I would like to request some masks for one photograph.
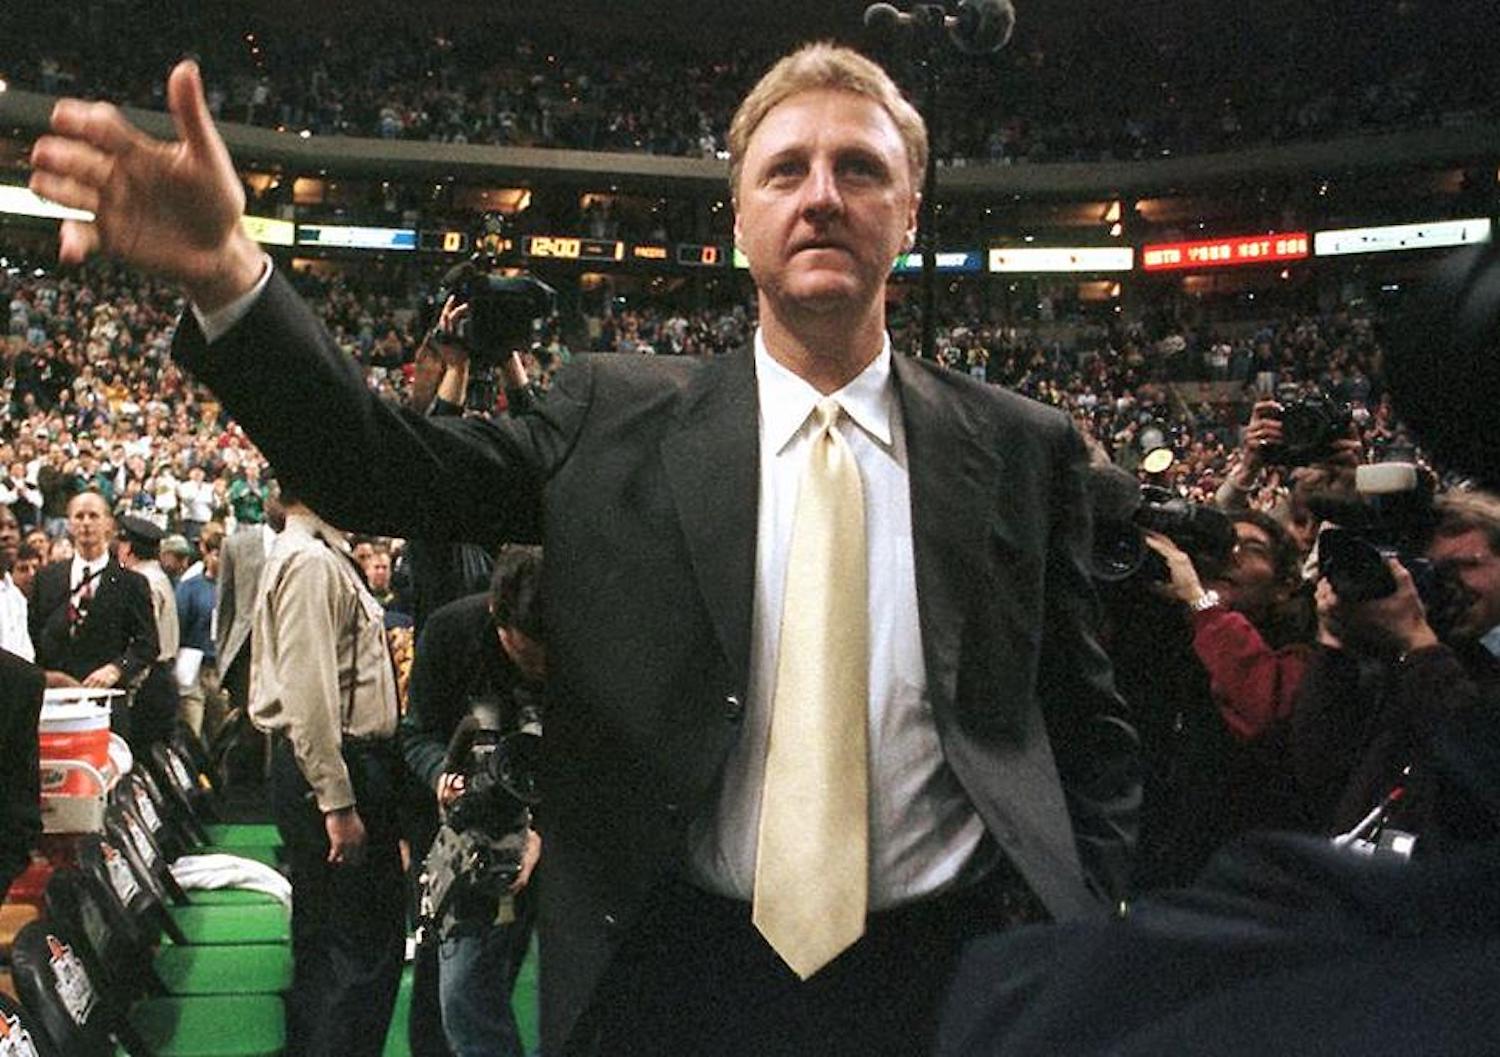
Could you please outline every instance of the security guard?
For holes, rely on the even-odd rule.
[[[137,691],[133,707],[129,739],[136,754],[146,752],[153,743],[170,741],[174,730],[179,699],[174,672],[180,637],[174,587],[158,560],[164,531],[153,522],[137,516],[124,516],[119,519],[119,535],[116,541],[116,556],[122,568],[139,574],[147,579],[158,646],[156,655]]]
[[[288,996],[290,1051],[306,1057],[379,1057],[394,1003],[404,951],[403,892],[395,810],[401,766],[394,739],[397,721],[396,684],[383,630],[383,612],[367,588],[343,535],[282,489],[287,523],[267,557],[253,619],[249,714],[256,727],[273,735],[271,794],[273,813],[285,846],[293,890],[294,984]]]

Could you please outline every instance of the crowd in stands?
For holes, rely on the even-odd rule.
[[[165,70],[184,52],[202,57],[213,111],[220,119],[313,134],[714,157],[722,152],[732,107],[786,43],[777,39],[752,48],[731,33],[711,45],[679,43],[660,33],[633,45],[614,36],[607,45],[553,27],[479,24],[442,28],[413,15],[376,14],[331,32],[260,27],[250,16],[230,26],[211,7],[163,25],[151,19],[116,20],[98,6],[61,9],[55,19],[0,22],[0,73],[19,88],[106,98],[161,110]],[[1155,25],[1126,11],[1081,25],[1021,24],[1014,46],[991,58],[945,62],[936,150],[948,162],[1022,163],[1154,158],[1375,131],[1495,121],[1499,63],[1465,23],[1403,0],[1386,0],[1341,14],[1316,8],[1254,21],[1242,14],[1216,32],[1185,12]],[[906,56],[885,56],[912,90],[922,83]],[[1387,31],[1373,37],[1365,31],[1375,22]]]
[[[83,487],[98,487],[119,511],[149,517],[171,531],[195,532],[203,521],[258,522],[268,468],[207,392],[186,379],[167,354],[181,300],[164,286],[102,262],[64,275],[10,268],[0,275],[0,300],[9,321],[3,338],[4,412],[0,419],[0,500],[12,506],[23,526],[45,525],[59,531],[66,497]],[[1077,325],[1067,341],[999,320],[997,311],[968,303],[939,320],[937,356],[947,366],[1066,410],[1118,465],[1134,473],[1148,450],[1166,445],[1176,457],[1161,481],[1192,500],[1207,501],[1223,483],[1252,399],[1267,396],[1285,400],[1319,392],[1350,406],[1369,459],[1410,453],[1411,441],[1395,421],[1379,382],[1380,347],[1369,315],[1346,307],[1324,314],[1291,314],[1226,330],[1139,322]],[[524,361],[532,378],[542,385],[579,350],[652,355],[713,355],[744,346],[754,332],[754,303],[743,299],[697,309],[633,300],[589,319],[571,343],[553,326],[540,336]],[[303,274],[295,281],[327,322],[336,342],[364,367],[372,389],[392,399],[402,400],[410,389],[420,324],[414,295],[348,278],[320,279]],[[917,352],[921,329],[913,312],[902,308],[892,314],[893,345],[900,352]],[[1267,504],[1286,484],[1274,471],[1263,485]]]

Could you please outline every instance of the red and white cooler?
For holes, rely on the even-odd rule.
[[[105,689],[77,688],[55,688],[46,690],[39,726],[43,830],[49,833],[77,833],[101,831],[106,793],[121,772],[117,748],[112,759],[110,723],[111,708],[124,691]]]

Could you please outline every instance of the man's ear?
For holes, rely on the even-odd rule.
[[[921,208],[922,196],[920,192],[915,192],[912,196],[912,200],[905,237],[903,245],[906,251],[910,252],[915,248]]]

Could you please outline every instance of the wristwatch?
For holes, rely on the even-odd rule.
[[[1218,591],[1210,589],[1203,592],[1195,601],[1190,604],[1190,608],[1193,612],[1198,613],[1222,606],[1222,600]]]

